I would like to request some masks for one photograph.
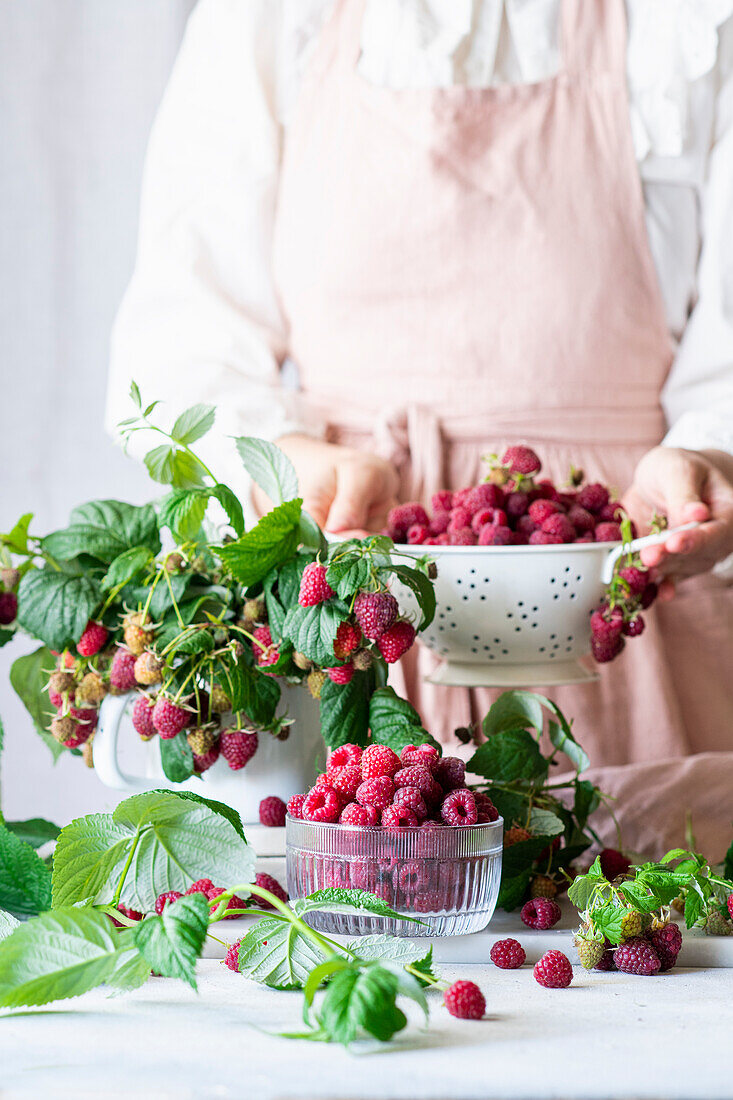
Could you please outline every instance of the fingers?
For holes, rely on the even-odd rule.
[[[336,470],[336,491],[326,519],[326,529],[336,532],[342,532],[349,529],[366,529],[372,504],[378,499],[382,492],[381,479],[372,464],[367,461],[357,462],[340,463]]]

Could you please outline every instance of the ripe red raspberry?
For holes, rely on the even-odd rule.
[[[397,616],[399,608],[395,597],[389,592],[361,592],[356,598],[354,605],[354,616],[364,636],[370,640],[377,641],[394,622]]]
[[[191,712],[167,698],[160,695],[153,708],[152,715],[152,722],[162,739],[172,739],[187,726],[191,716]]]
[[[421,913],[435,913],[445,908],[445,902],[443,890],[437,889],[427,889],[425,890],[418,890],[411,899],[411,907],[413,911]]]
[[[243,909],[247,907],[248,902],[234,894],[227,903],[225,911]],[[224,887],[215,887],[207,893],[208,900],[213,900],[225,892]],[[237,914],[232,914],[224,917],[223,919],[237,919]]]
[[[157,915],[161,914],[166,906],[173,903],[183,896],[179,891],[169,891],[163,893],[157,897],[154,907]]]
[[[501,510],[488,508],[482,508],[475,512],[472,517],[470,525],[475,535],[479,537],[481,529],[485,526],[492,524],[494,515],[500,512],[505,518],[505,514]],[[504,525],[506,525],[506,519],[504,519]]]
[[[651,944],[645,939],[641,937],[632,937],[615,949],[613,954],[615,966],[619,971],[644,976],[650,976],[660,971],[661,963],[659,957]]]
[[[521,921],[530,928],[541,930],[547,930],[557,924],[561,917],[560,907],[554,899],[539,897],[526,902],[520,912]]]
[[[599,521],[608,522],[620,523],[624,515],[624,510],[622,505],[617,501],[608,500],[610,501],[599,510],[598,517]]]
[[[502,508],[504,501],[504,493],[500,487],[490,482],[484,482],[470,490],[465,498],[465,506],[472,515],[482,509],[493,509]]]
[[[393,806],[404,806],[411,810],[419,821],[423,820],[427,815],[427,809],[421,792],[416,787],[400,787],[395,792],[393,800]]]
[[[329,753],[328,762],[329,766],[343,766],[360,763],[362,755],[362,748],[356,744],[348,743],[338,747]]]
[[[298,602],[303,607],[310,607],[322,603],[336,594],[326,580],[326,567],[318,562],[313,562],[305,567],[301,579]]]
[[[606,941],[606,947],[603,954],[593,968],[595,970],[606,972],[614,971],[616,968],[614,961],[614,950],[608,946],[608,941]]]
[[[599,858],[601,870],[604,876],[610,881],[621,875],[625,875],[628,871],[631,865],[631,860],[618,850],[605,848],[601,851]]]
[[[464,505],[455,505],[451,511],[449,524],[447,529],[449,533],[459,531],[470,527],[472,516],[471,511]]]
[[[464,788],[450,792],[442,803],[441,810],[441,815],[446,824],[453,826],[473,825],[477,822],[478,813],[474,796],[470,791]]]
[[[398,620],[382,634],[378,640],[377,645],[385,661],[391,664],[399,660],[413,645],[415,638],[415,630],[412,624],[405,620]]]
[[[460,788],[465,785],[465,765],[464,761],[456,757],[444,757],[437,762],[434,773],[437,780],[446,792],[450,790]]]
[[[495,525],[492,523],[483,526],[479,532],[478,541],[478,545],[499,546],[515,544],[515,534],[510,527],[503,525]]]
[[[664,973],[675,966],[682,943],[682,934],[678,924],[669,923],[662,928],[649,931],[645,937],[654,949],[660,959],[660,971]]]
[[[17,615],[18,602],[16,594],[12,592],[0,592],[0,626],[6,626],[13,623]]]
[[[207,752],[203,754],[193,754],[193,763],[195,774],[201,774],[208,770],[218,759],[220,755],[220,746],[218,742]]]
[[[351,802],[343,809],[339,818],[339,822],[343,824],[365,827],[373,826],[379,824],[379,812],[375,807],[367,806],[362,806],[355,802]]]
[[[200,893],[209,898],[214,889],[214,885],[211,879],[207,878],[203,878],[196,881],[189,886],[185,892],[186,895],[191,895],[196,893]]]
[[[453,505],[453,493],[448,490],[443,490],[432,495],[431,500],[431,507],[434,512],[450,511]]]
[[[324,670],[331,681],[338,685],[345,685],[351,682],[355,671],[353,663],[349,662],[339,666],[331,667]]]
[[[388,527],[397,533],[399,542],[403,540],[409,528],[415,525],[428,526],[429,519],[423,506],[418,502],[408,502],[391,509],[387,518]]]
[[[658,585],[654,582],[649,582],[641,595],[640,601],[642,609],[646,609],[656,600],[658,593]]]
[[[367,806],[372,806],[380,810],[385,809],[392,801],[395,789],[392,779],[386,775],[381,775],[363,781],[358,788],[356,794],[357,801],[361,804]]]
[[[476,544],[476,535],[470,526],[454,529],[448,528],[448,544],[455,546],[471,546]]]
[[[239,972],[239,948],[241,941],[241,939],[231,944],[228,949],[224,961],[226,966],[231,970],[235,972]]]
[[[646,587],[649,581],[649,571],[633,565],[628,565],[619,570],[619,576],[625,583],[631,595],[640,595]]]
[[[558,545],[563,544],[565,540],[561,536],[548,533],[540,529],[533,532],[529,537],[528,542],[531,545]]]
[[[502,969],[515,969],[521,967],[526,960],[526,954],[520,943],[516,939],[508,938],[495,942],[490,951],[490,958],[495,965]]]
[[[302,809],[304,820],[322,823],[331,823],[339,821],[341,807],[341,800],[337,792],[326,786],[315,786],[305,796]]]
[[[641,635],[645,628],[645,622],[642,616],[638,613],[624,623],[622,630],[623,634],[628,637],[637,637]]]
[[[622,540],[622,533],[619,525],[615,523],[602,522],[597,525],[595,529],[595,542],[614,542]]]
[[[88,657],[92,656],[99,652],[105,644],[109,635],[107,628],[103,624],[89,620],[77,644],[77,651],[81,656]]]
[[[281,902],[288,902],[288,895],[278,881],[270,875],[262,872],[258,872],[255,877],[255,884],[275,895]],[[273,909],[275,908],[269,900],[256,897],[255,900],[258,907],[264,909]]]
[[[591,652],[595,661],[599,663],[605,663],[615,659],[623,649],[625,645],[625,639],[622,637],[604,639],[594,635],[591,639]]]
[[[400,760],[396,753],[387,746],[373,743],[369,745],[362,754],[360,764],[362,779],[366,780],[382,776],[393,777],[400,767]]]
[[[479,988],[475,983],[465,980],[459,980],[454,983],[445,991],[444,998],[445,1005],[451,1015],[460,1019],[466,1019],[479,1020],[485,1015],[486,1005],[484,996]]]
[[[566,956],[558,950],[550,950],[544,954],[535,966],[533,971],[535,979],[539,984],[547,988],[566,988],[571,984],[573,976],[572,966]]]
[[[501,458],[501,464],[509,468],[512,472],[528,476],[539,473],[541,469],[541,461],[532,449],[523,445],[515,445],[507,448]]]
[[[430,535],[434,537],[442,535],[446,532],[449,526],[451,516],[450,511],[438,511],[433,517],[430,522],[429,529]]]
[[[430,535],[430,530],[428,526],[415,524],[408,529],[407,536],[407,542],[411,545],[416,545],[423,544]]]
[[[400,754],[400,761],[403,768],[413,766],[424,766],[433,773],[437,765],[441,758],[439,751],[435,746],[426,743],[418,746],[408,745],[403,748]]]
[[[609,498],[609,492],[607,488],[599,483],[592,483],[585,486],[579,490],[575,501],[581,506],[596,515],[608,502]]]
[[[406,804],[396,803],[383,809],[381,819],[381,824],[385,827],[389,828],[413,826],[414,827],[419,824],[418,818],[414,811]]]
[[[504,509],[509,517],[518,518],[527,512],[529,501],[528,494],[522,491],[512,491],[507,495],[504,505]]]
[[[541,498],[532,501],[529,505],[527,513],[534,523],[541,526],[547,519],[556,514],[560,514],[562,510],[560,505],[555,501]]]
[[[573,504],[568,511],[568,518],[579,535],[590,533],[594,530],[596,522],[595,518],[588,510],[577,504]]]
[[[362,637],[361,631],[353,624],[347,621],[344,621],[339,624],[334,642],[334,654],[340,660],[344,660],[361,645]]]
[[[258,733],[241,730],[225,730],[222,734],[220,740],[221,753],[229,766],[232,770],[241,770],[254,755],[258,747]]]
[[[552,535],[558,537],[564,542],[572,542],[576,536],[576,530],[566,515],[557,512],[555,515],[549,517],[542,523],[541,528],[543,533]]]
[[[732,921],[733,919],[733,894],[729,894],[726,899],[726,903],[729,915]]]
[[[257,665],[261,667],[266,667],[274,664],[278,661],[280,656],[279,651],[273,643],[269,626],[265,625],[256,628],[252,633],[254,641],[252,646],[254,658]]]
[[[110,686],[114,693],[121,694],[133,690],[137,685],[134,670],[136,658],[127,648],[120,647],[116,651],[110,667]]]
[[[281,827],[285,825],[286,811],[287,808],[285,802],[277,796],[269,796],[260,801],[259,808],[259,820],[262,825],[268,827]]]
[[[360,766],[356,764],[334,767],[329,764],[327,775],[328,784],[341,795],[352,801],[362,780],[362,776]]]
[[[473,792],[478,815],[477,819],[478,823],[486,823],[496,821],[500,817],[499,813],[491,799],[488,795],[482,792]]]
[[[418,789],[427,803],[434,803],[442,800],[442,789],[429,770],[423,766],[411,766],[407,768],[402,768],[395,773],[394,778],[395,786],[399,788],[406,787],[413,787]]]
[[[147,695],[142,694],[136,700],[132,710],[132,722],[136,731],[142,739],[147,741],[153,737],[157,732],[152,720],[153,703]]]
[[[591,614],[590,625],[592,635],[600,641],[612,641],[618,639],[623,629],[623,614],[620,608],[616,607],[611,610],[605,604]]]
[[[296,794],[289,799],[287,805],[287,813],[292,817],[300,820],[303,816],[303,806],[305,799],[305,794]]]

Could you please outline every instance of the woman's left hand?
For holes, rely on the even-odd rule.
[[[670,528],[695,521],[705,525],[697,529],[670,535],[664,545],[648,547],[641,552],[642,562],[650,568],[657,568],[671,580],[705,572],[733,552],[733,456],[721,451],[697,451],[657,446],[643,457],[636,468],[633,484],[624,498],[624,504],[642,534],[648,531],[654,512],[666,515]]]

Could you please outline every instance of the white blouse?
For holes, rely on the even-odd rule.
[[[245,480],[228,436],[249,433],[274,439],[291,430],[320,431],[301,416],[287,350],[287,328],[278,306],[271,270],[271,245],[281,151],[302,75],[334,0],[198,0],[151,135],[143,186],[137,264],[114,329],[107,415],[109,430],[130,413],[129,384],[134,377],[147,400],[164,397],[170,421],[185,405],[206,400],[218,405],[217,428],[201,445],[202,456],[224,480],[242,488]],[[662,396],[670,445],[733,451],[733,0],[627,0],[629,30],[627,63],[633,139],[644,189],[649,238],[677,353]],[[533,82],[549,77],[559,67],[559,0],[366,0],[359,67],[366,79],[390,87]],[[133,436],[133,452],[147,449],[141,436]]]

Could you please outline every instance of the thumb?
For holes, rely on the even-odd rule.
[[[670,527],[694,521],[705,521],[709,516],[709,509],[702,499],[708,470],[705,466],[692,461],[680,459],[671,476],[665,479],[664,506]]]
[[[375,494],[374,471],[361,463],[346,463],[338,466],[336,473],[337,477],[336,492],[328,514],[326,525],[327,529],[336,532],[350,529],[366,527],[370,508]]]

